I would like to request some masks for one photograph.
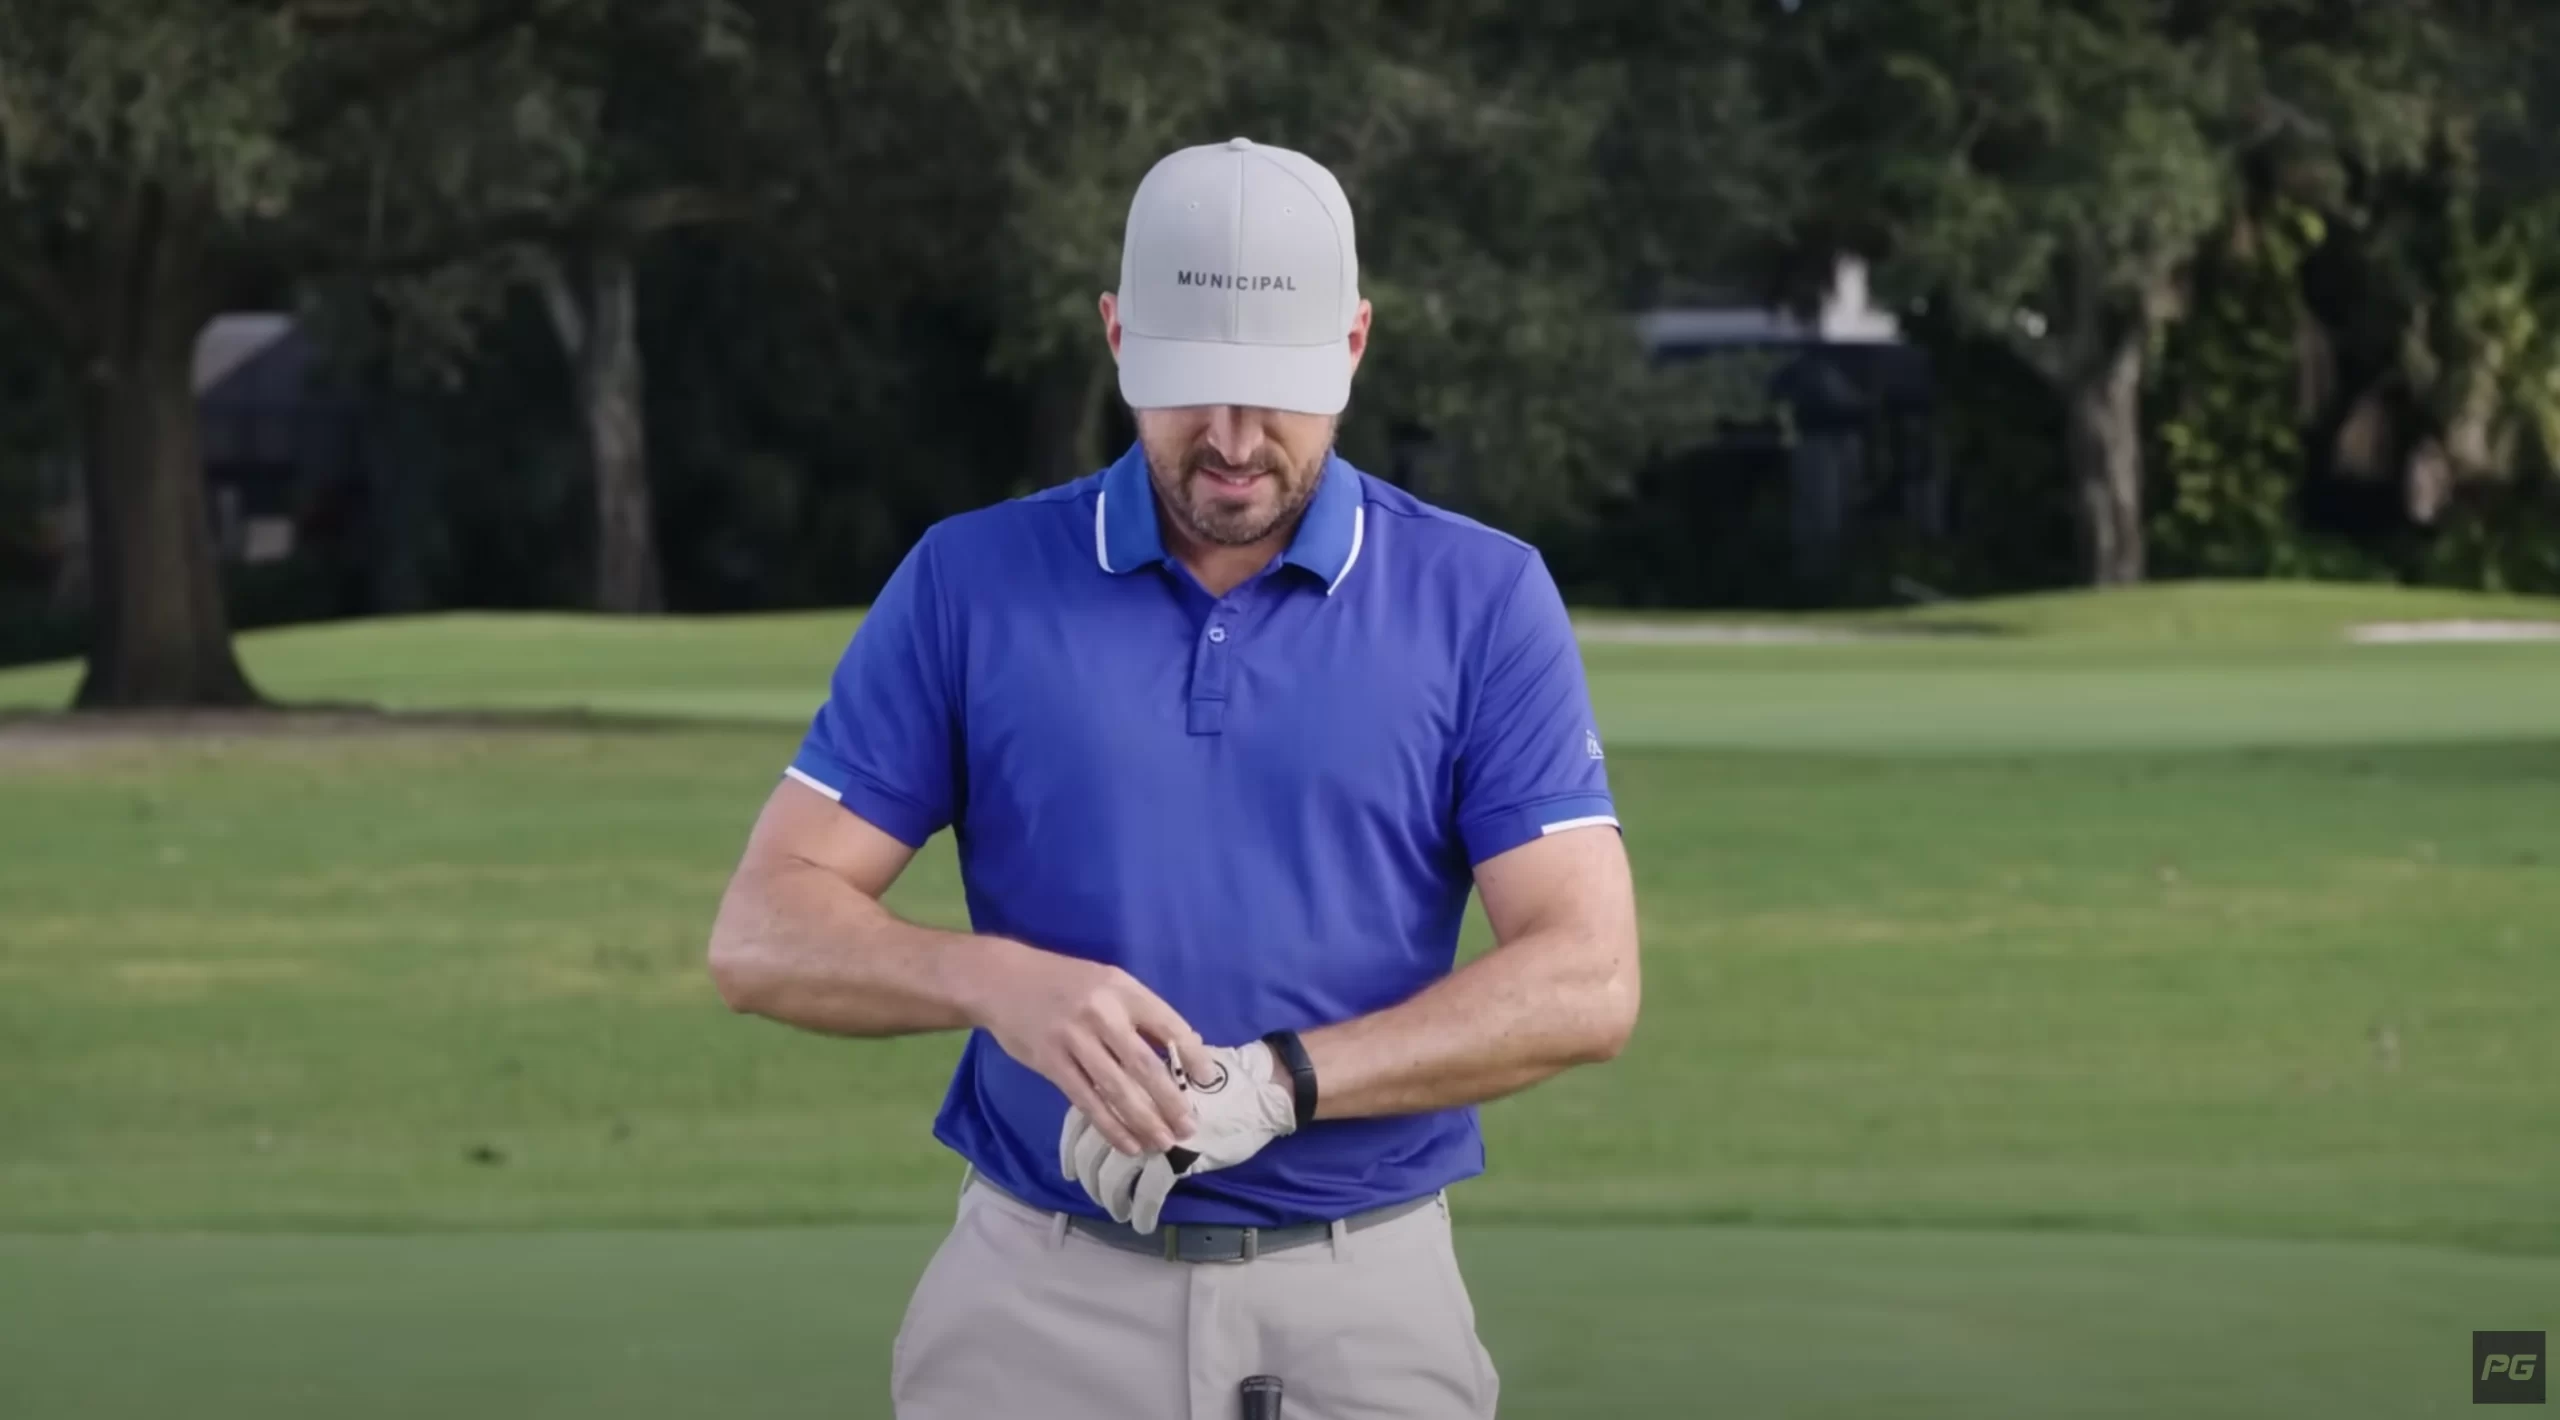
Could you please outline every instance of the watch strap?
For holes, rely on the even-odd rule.
[[[1276,1030],[1260,1038],[1272,1051],[1276,1062],[1289,1072],[1293,1086],[1296,1123],[1301,1128],[1315,1119],[1319,1096],[1315,1069],[1298,1033],[1292,1030]]]

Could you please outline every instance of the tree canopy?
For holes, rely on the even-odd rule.
[[[764,605],[865,596],[925,522],[1091,469],[1127,434],[1093,302],[1114,281],[1127,193],[1164,151],[1241,133],[1317,155],[1353,193],[1377,338],[1340,436],[1346,453],[1429,497],[1555,543],[1595,595],[1844,596],[1903,577],[1959,591],[2202,571],[2560,585],[2551,470],[2560,442],[2560,173],[2549,153],[2560,20],[2522,0],[1689,0],[1550,8],[1502,0],[1053,7],[1008,0],[95,0],[0,0],[0,320],[26,337],[0,391],[0,498],[30,527],[68,447],[86,512],[78,546],[0,548],[0,619],[72,615],[96,704],[234,701],[254,695],[228,650],[234,598],[258,591],[214,547],[189,374],[195,331],[218,309],[292,309],[371,410],[389,537],[347,542],[341,557],[400,563],[398,602],[568,602],[616,609]],[[1766,375],[1794,349],[1675,365],[1647,357],[1637,318],[1667,306],[1813,309],[1843,258],[1859,259],[1929,373],[1926,448],[1872,423],[1843,514],[1883,518],[1853,580],[1810,584],[1763,527],[1773,500],[1801,496],[1804,409]],[[342,590],[252,601],[257,616],[349,614],[392,603]],[[1649,559],[1740,558],[1708,578],[1604,553],[1642,543]]]

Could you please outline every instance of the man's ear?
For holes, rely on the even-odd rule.
[[[1372,323],[1372,305],[1367,299],[1362,299],[1358,305],[1353,323],[1347,337],[1352,368],[1355,372],[1365,353]],[[1116,350],[1116,325],[1114,338]]]
[[[1116,297],[1114,292],[1106,291],[1101,293],[1098,302],[1098,309],[1105,328],[1106,340],[1116,362],[1120,353],[1122,330],[1116,311]],[[1363,324],[1365,325],[1365,302]]]

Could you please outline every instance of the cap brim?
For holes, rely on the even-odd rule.
[[[1119,355],[1119,384],[1124,401],[1135,409],[1230,405],[1329,415],[1338,414],[1346,407],[1352,375],[1348,339],[1319,345],[1287,346],[1147,337],[1123,331]]]

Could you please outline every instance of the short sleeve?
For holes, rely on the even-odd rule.
[[[1457,766],[1457,823],[1471,863],[1478,863],[1546,834],[1593,825],[1618,826],[1577,642],[1566,608],[1542,559],[1532,552],[1521,569],[1484,642],[1475,699]]]
[[[946,643],[948,622],[930,533],[899,565],[860,624],[834,672],[828,693],[787,773],[904,843],[917,847],[952,822],[958,797],[956,656]]]

